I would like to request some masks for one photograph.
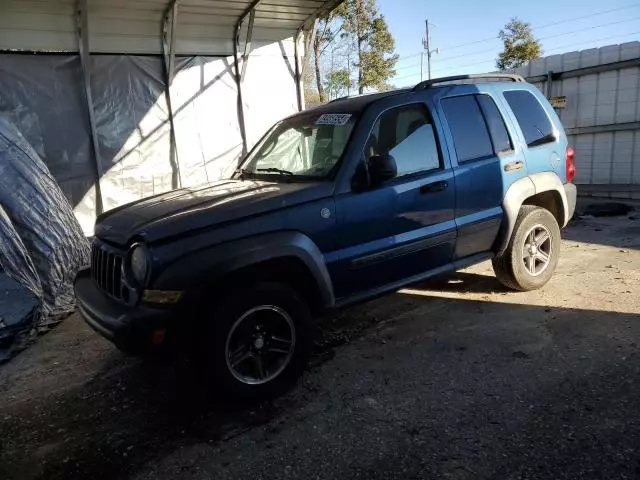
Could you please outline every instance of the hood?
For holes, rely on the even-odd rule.
[[[330,182],[315,183],[303,182],[282,183],[259,181],[235,180],[223,180],[195,188],[185,188],[164,193],[116,208],[98,217],[95,230],[96,236],[107,241],[122,245],[127,244],[134,237],[140,237],[150,242],[200,229],[238,220],[330,196],[334,185]]]

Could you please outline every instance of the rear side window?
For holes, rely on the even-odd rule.
[[[453,137],[455,149],[460,163],[491,156],[494,152],[488,129],[477,101],[473,95],[451,97],[443,99],[441,103],[443,109]]]
[[[513,148],[504,120],[500,112],[493,99],[487,95],[478,95],[476,98],[481,107],[483,113],[493,141],[495,154],[511,151]]]
[[[513,91],[505,91],[504,96],[513,112],[522,131],[526,142],[528,146],[535,146],[556,140],[553,136],[553,126],[542,106],[533,94],[527,91],[521,90],[515,90]]]

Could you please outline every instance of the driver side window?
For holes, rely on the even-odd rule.
[[[390,154],[396,161],[398,177],[440,168],[441,165],[434,130],[425,107],[417,104],[387,110],[381,115],[375,123],[369,138],[366,144],[364,153],[367,160],[374,155]]]

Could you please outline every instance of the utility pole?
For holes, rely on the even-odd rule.
[[[431,58],[430,45],[429,22],[427,18],[425,21],[426,30],[425,47],[427,54],[427,63],[428,75],[428,79],[431,79]]]
[[[430,47],[430,43],[429,22],[427,18],[425,21],[425,36],[423,39],[423,47],[426,52],[427,60],[428,79],[431,79],[431,57],[432,53],[439,53],[439,49],[431,50]],[[423,70],[423,53],[421,53],[421,80],[422,82]]]

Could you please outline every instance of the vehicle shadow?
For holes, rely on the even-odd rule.
[[[225,441],[249,428],[265,423],[297,400],[290,396],[257,405],[224,402],[213,392],[204,387],[188,360],[174,356],[140,359],[126,357],[114,349],[104,360],[101,368],[90,381],[58,395],[37,399],[10,410],[10,414],[0,420],[0,478],[25,478],[58,479],[82,478],[105,479],[119,478],[136,469],[152,458],[185,444]],[[26,451],[18,451],[7,448],[25,443],[28,447]],[[34,434],[38,437],[40,446],[36,451],[32,451]],[[34,456],[40,458],[41,464],[32,464]]]
[[[77,388],[66,391],[57,398],[45,400],[39,408],[44,412],[41,416],[31,420],[28,429],[45,438],[55,438],[64,430],[65,441],[61,444],[54,441],[48,448],[52,449],[42,466],[31,478],[54,479],[82,478],[90,476],[95,480],[125,476],[159,455],[170,452],[183,445],[224,442],[255,426],[264,424],[281,414],[307,402],[315,394],[309,388],[299,388],[275,400],[258,404],[227,403],[218,392],[207,389],[187,356],[167,355],[144,359],[126,357],[114,349],[109,354],[91,380]],[[386,320],[422,307],[435,299],[439,291],[458,292],[486,292],[505,291],[494,277],[463,272],[453,274],[412,285],[410,289],[428,292],[433,298],[399,294],[390,294],[327,316],[319,320],[316,344],[312,355],[311,369],[332,358],[336,348],[349,343],[381,325]],[[31,415],[25,410],[22,415],[15,415],[12,421],[0,428],[0,434],[7,430],[22,431]],[[0,457],[9,478],[22,468],[27,458],[5,459],[0,449]]]
[[[182,447],[223,443],[249,430],[299,410],[323,393],[321,386],[314,384],[313,375],[308,374],[292,392],[272,401],[257,405],[230,404],[222,402],[216,392],[205,391],[187,359],[168,357],[143,360],[126,357],[114,349],[109,350],[87,382],[73,386],[56,395],[34,398],[12,409],[8,402],[0,406],[0,478],[63,479],[84,478],[101,479],[124,478]],[[560,328],[617,328],[616,324],[627,322],[636,316],[601,312],[592,320],[585,320],[586,311],[566,308],[550,310],[542,307],[439,297],[437,291],[488,292],[505,291],[494,277],[463,272],[438,278],[410,286],[404,293],[390,294],[326,317],[320,320],[320,333],[311,369],[330,358],[336,347],[346,344],[366,334],[385,335],[384,328],[392,322],[394,335],[409,339],[416,348],[420,348],[420,336],[425,329],[439,331],[437,349],[451,349],[457,356],[460,348],[471,349],[474,340],[451,333],[460,329],[474,335],[484,334],[495,322],[502,322],[501,332],[511,331],[517,342],[530,345],[535,323],[558,317]],[[519,349],[512,354],[512,337],[504,338],[498,352],[490,332],[478,340],[491,355],[501,355],[502,349],[519,358],[530,354]],[[79,355],[89,347],[81,343],[69,348],[76,348]],[[524,332],[511,330],[523,325],[527,326]],[[269,431],[277,432],[278,426],[271,426]]]

